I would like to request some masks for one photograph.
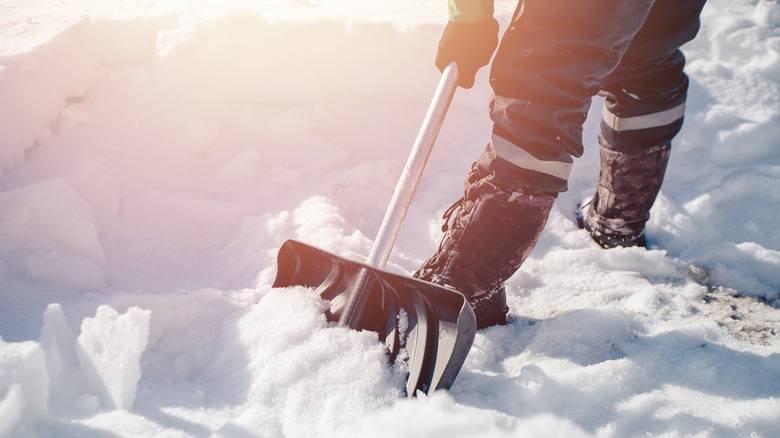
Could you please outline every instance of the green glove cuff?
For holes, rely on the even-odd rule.
[[[448,0],[448,8],[450,20],[459,23],[472,23],[481,22],[492,18],[494,11],[494,0]]]

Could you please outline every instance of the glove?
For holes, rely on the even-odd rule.
[[[475,77],[478,70],[489,63],[498,44],[498,35],[499,25],[495,19],[491,19],[474,23],[462,23],[450,21],[445,28],[440,40],[435,63],[438,69],[442,71],[453,61],[457,63],[459,74],[459,86],[468,89],[474,85]]]

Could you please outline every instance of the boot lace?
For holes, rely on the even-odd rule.
[[[461,207],[465,199],[466,198],[462,197],[451,205],[445,212],[442,217],[445,221],[441,228],[443,232],[447,232],[450,227],[450,221],[454,213]]]

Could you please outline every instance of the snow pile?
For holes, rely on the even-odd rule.
[[[404,375],[386,364],[383,348],[373,334],[329,326],[323,314],[326,304],[306,289],[272,290],[276,252],[285,239],[294,238],[353,259],[365,259],[438,79],[432,60],[447,8],[444,1],[241,1],[221,6],[198,0],[128,3],[81,0],[69,7],[14,0],[0,20],[0,350],[0,436],[479,436],[776,435],[780,432],[780,309],[780,233],[780,164],[774,141],[780,126],[780,6],[773,0],[711,0],[705,10],[701,35],[685,48],[692,82],[686,125],[675,143],[669,172],[647,231],[652,249],[601,250],[573,223],[576,205],[592,194],[598,170],[596,136],[601,102],[595,101],[585,132],[586,155],[576,163],[568,193],[561,196],[533,256],[508,283],[510,325],[481,331],[452,391],[409,400],[400,399]],[[441,212],[459,197],[465,171],[482,149],[491,128],[485,105],[490,91],[483,70],[473,90],[459,90],[387,268],[405,274],[415,269],[439,245]],[[514,2],[499,1],[496,11],[505,26]]]
[[[6,275],[25,278],[38,282],[60,283],[78,290],[97,290],[105,285],[105,277],[101,267],[105,262],[105,256],[95,227],[92,206],[62,179],[56,178],[0,193],[0,203],[3,207],[3,214],[0,218],[2,241],[0,245],[0,255],[4,261],[4,270]]]
[[[776,233],[777,213],[780,208],[780,193],[776,190],[780,176],[780,157],[777,153],[776,140],[780,133],[780,5],[774,0],[760,0],[706,8],[702,17],[704,38],[695,39],[686,52],[690,60],[687,70],[692,78],[691,102],[685,127],[673,158],[670,180],[663,192],[673,200],[654,222],[662,247],[690,262],[711,268],[712,282],[734,288],[746,294],[777,300],[780,287],[778,265],[780,261],[780,233]]]

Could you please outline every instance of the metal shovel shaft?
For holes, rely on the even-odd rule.
[[[458,71],[455,63],[451,63],[444,70],[405,167],[400,177],[368,258],[366,264],[378,268],[384,268],[420,180],[431,151],[457,87]],[[357,327],[361,325],[361,320],[368,302],[370,274],[365,269],[356,279],[352,293],[338,322],[342,326]]]
[[[422,176],[423,171],[432,150],[433,146],[457,87],[458,79],[458,73],[456,64],[452,63],[444,70],[433,98],[405,167],[397,184],[366,264],[380,268],[384,267],[389,257],[402,224]]]
[[[376,332],[386,347],[390,363],[403,362],[408,374],[405,389],[407,395],[414,396],[420,391],[427,393],[441,389],[449,389],[461,369],[475,338],[476,320],[472,309],[464,295],[453,289],[414,278],[383,271],[422,175],[423,170],[457,86],[458,74],[455,64],[451,64],[444,71],[403,172],[398,182],[366,264],[352,261],[293,240],[286,241],[279,250],[277,276],[272,287],[304,286],[312,288],[331,305],[325,314],[329,321],[338,321],[339,326]]]

